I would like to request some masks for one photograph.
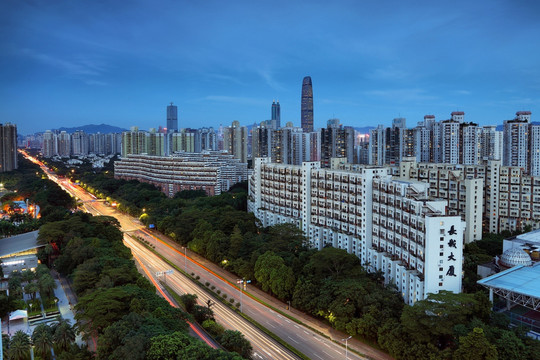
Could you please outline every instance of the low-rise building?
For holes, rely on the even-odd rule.
[[[142,154],[130,154],[115,163],[115,178],[130,180],[134,179],[143,182],[151,183],[162,190],[167,196],[172,197],[177,191],[203,189],[209,196],[218,195],[226,191],[235,183],[247,180],[247,164],[225,153],[219,152],[204,152],[202,153],[176,153],[167,157],[153,156]]]

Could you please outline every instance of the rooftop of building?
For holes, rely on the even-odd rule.
[[[529,232],[511,237],[505,240],[516,242],[524,245],[528,243],[535,244],[540,244],[540,229],[538,229]]]
[[[39,231],[38,230],[26,233],[6,238],[0,239],[0,257],[4,257],[13,254],[21,252],[39,247],[37,240],[38,235]]]
[[[537,285],[540,283],[540,262],[532,266],[516,266],[478,281],[478,283],[486,287],[499,289],[529,296],[536,298],[540,298],[540,286]]]

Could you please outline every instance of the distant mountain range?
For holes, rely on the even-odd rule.
[[[120,133],[128,130],[123,128],[104,124],[97,125],[92,124],[88,125],[81,126],[68,128],[63,127],[55,130],[60,131],[65,131],[70,134],[81,130],[89,134],[102,133]]]

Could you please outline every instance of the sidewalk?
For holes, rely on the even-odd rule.
[[[264,302],[281,311],[290,315],[306,325],[327,336],[338,343],[342,343],[342,339],[346,338],[350,335],[338,331],[332,328],[328,325],[317,319],[291,307],[291,310],[287,310],[287,304],[276,299],[254,286],[249,286],[247,292]],[[388,354],[382,351],[364,343],[352,337],[348,342],[348,347],[372,359],[381,360],[392,360],[393,358]],[[220,267],[188,249],[187,252],[188,257],[193,259],[230,282],[235,284],[237,280],[237,276]],[[181,246],[171,241],[167,238],[167,243],[183,253],[184,251]],[[161,239],[165,236],[160,233],[152,231],[154,235]]]
[[[74,293],[69,283],[65,278],[60,276],[56,271],[52,270],[51,273],[55,280],[57,287],[54,291],[56,297],[59,299],[57,304],[62,318],[69,321],[72,326],[75,325],[74,309],[73,308],[77,301],[76,295]],[[81,334],[77,334],[76,339],[77,345],[82,346],[86,344],[82,339]],[[88,344],[90,350],[90,341]]]

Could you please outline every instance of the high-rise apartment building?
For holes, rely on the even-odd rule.
[[[58,148],[58,155],[61,157],[70,157],[71,153],[71,136],[65,131],[61,131],[61,133],[57,136]]]
[[[174,132],[178,131],[178,119],[177,106],[173,105],[172,101],[171,103],[167,108],[167,131],[170,132]]]
[[[473,171],[474,167],[464,167],[459,165],[455,165],[428,163],[417,163],[413,158],[409,158],[400,163],[399,174],[400,179],[419,181],[429,184],[428,195],[433,198],[447,200],[447,211],[448,215],[459,215],[465,222],[464,236],[465,244],[482,238],[482,229],[484,198],[484,177],[477,174]]]
[[[252,127],[251,133],[252,147],[252,158],[261,157],[270,157],[272,153],[272,146],[273,130],[269,127],[266,126],[266,122],[262,122],[259,126]]]
[[[314,131],[314,119],[313,96],[312,81],[310,76],[306,76],[303,80],[302,86],[301,107],[301,127],[305,133],[310,133]]]
[[[428,293],[437,293],[442,290],[457,292],[461,291],[462,254],[463,248],[463,223],[459,216],[450,216],[445,213],[446,201],[430,199],[427,195],[427,184],[409,181],[394,181],[388,174],[388,169],[381,167],[353,165],[340,161],[332,161],[332,169],[322,169],[319,162],[305,162],[298,166],[271,163],[269,159],[256,158],[254,162],[254,171],[249,180],[249,192],[248,209],[266,226],[282,223],[293,223],[304,231],[312,247],[320,249],[326,245],[342,249],[358,256],[362,264],[370,271],[382,271],[386,283],[394,283],[400,291],[406,303],[411,304],[426,297]]]
[[[89,146],[88,135],[81,130],[77,131],[75,131],[72,135],[72,151],[73,155],[87,155],[89,152]]]
[[[130,154],[148,154],[148,140],[147,142],[148,133],[144,131],[139,131],[139,127],[133,126],[135,127],[131,127],[130,131],[126,131],[122,133],[122,158]]]
[[[217,150],[217,133],[212,127],[208,128],[204,127],[195,131],[195,152],[209,151],[213,151]]]
[[[503,131],[496,131],[496,126],[484,126],[481,128],[480,143],[481,153],[480,155],[482,160],[502,160],[503,148]]]
[[[480,129],[477,124],[471,122],[469,123],[461,123],[459,130],[459,163],[466,165],[475,165],[479,163],[481,152]]]
[[[273,101],[271,111],[271,121],[274,123],[273,126],[276,130],[277,129],[281,128],[281,124],[280,107],[279,101]]]
[[[49,130],[47,130],[43,135],[43,142],[42,153],[45,158],[49,158],[54,156],[57,155],[57,139],[56,134]]]
[[[352,163],[354,159],[354,129],[350,127],[344,127],[340,124],[339,119],[330,119],[327,123],[327,127],[321,129],[321,163],[322,167],[330,167],[331,159],[334,158],[346,158],[348,163]]]
[[[188,153],[195,152],[195,132],[191,131],[187,129],[181,129],[179,132],[169,133],[170,145],[171,153],[178,152],[186,152]]]
[[[446,120],[441,122],[439,128],[440,128],[439,137],[441,145],[440,159],[442,163],[455,164],[459,164],[459,136],[460,122],[454,119],[454,113],[452,113],[452,119]]]
[[[5,124],[0,124],[0,172],[5,172],[14,170],[18,168],[17,151],[17,128],[15,124],[7,123]]]
[[[233,121],[231,126],[223,129],[223,133],[224,149],[225,150],[243,163],[247,163],[248,155],[248,146],[247,148],[248,140],[248,132],[247,127],[243,126],[242,127],[238,121]]]
[[[523,168],[527,173],[529,166],[528,167],[529,153],[529,129],[531,112],[527,111],[517,111],[515,119],[504,121],[504,126],[503,165],[508,166],[517,166]]]

